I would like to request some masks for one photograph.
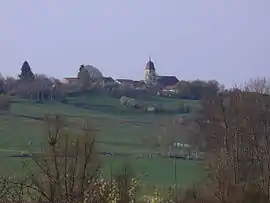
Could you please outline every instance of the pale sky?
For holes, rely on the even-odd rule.
[[[231,85],[235,83],[242,83],[252,77],[261,76],[270,76],[270,0],[76,0],[1,0],[0,5],[0,55],[1,65],[0,72],[5,76],[10,75],[15,76],[19,73],[23,61],[27,60],[35,73],[42,73],[60,78],[65,77],[76,76],[80,64],[92,64],[101,70],[104,75],[119,78],[143,79],[145,65],[150,55],[152,57],[159,75],[175,75],[180,79],[190,80],[197,79],[215,79],[226,85]]]

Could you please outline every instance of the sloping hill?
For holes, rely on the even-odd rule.
[[[172,119],[172,115],[160,114],[149,114],[129,109],[120,104],[119,99],[102,96],[87,96],[85,97],[68,98],[69,104],[64,104],[56,102],[50,102],[42,104],[37,104],[33,102],[19,100],[13,104],[9,114],[0,115],[0,155],[3,161],[3,166],[0,170],[9,172],[19,168],[21,159],[8,158],[8,156],[16,154],[20,151],[27,151],[28,143],[31,142],[34,148],[38,148],[42,142],[45,134],[45,127],[43,121],[44,114],[50,113],[64,115],[67,119],[70,133],[77,133],[85,119],[89,118],[99,131],[97,138],[99,150],[114,153],[125,153],[134,154],[133,158],[128,158],[138,173],[145,171],[150,174],[148,180],[146,177],[145,181],[152,182],[156,179],[156,183],[160,183],[158,175],[164,174],[164,166],[168,171],[168,176],[171,176],[172,164],[169,160],[164,160],[160,158],[152,158],[152,161],[139,159],[135,158],[140,154],[154,153],[158,151],[159,147],[154,147],[152,143],[157,142],[157,137],[163,135],[160,126]],[[154,98],[146,102],[155,103],[170,107],[177,106],[179,100],[159,98]],[[182,161],[178,161],[180,166],[186,168],[185,171],[197,171],[193,173],[200,172],[195,163],[184,166],[188,162]],[[115,167],[119,166],[125,159],[121,157],[112,157]],[[179,169],[179,177],[185,178],[185,184],[189,182],[187,177]],[[180,139],[186,136],[186,131],[183,129],[182,133],[178,131]],[[159,164],[163,166],[162,170],[151,173],[157,169],[156,164]],[[105,169],[108,163],[108,156],[105,160]],[[194,181],[192,174],[190,178],[190,183]],[[192,106],[200,106],[195,101]],[[182,115],[173,115],[177,117]],[[151,143],[147,142],[151,139]],[[166,179],[171,181],[171,178]],[[152,163],[155,163],[155,167]]]

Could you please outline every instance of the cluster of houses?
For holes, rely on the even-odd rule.
[[[179,82],[178,78],[175,76],[157,76],[155,66],[150,57],[149,60],[146,65],[145,70],[145,76],[144,80],[119,79],[115,79],[111,77],[102,77],[100,81],[102,86],[112,85],[117,84],[121,86],[126,88],[139,89],[144,89],[150,86],[156,86],[160,88],[163,92],[171,93],[175,93],[177,90],[177,86]],[[61,82],[65,84],[68,84],[78,82],[79,79],[77,77],[74,77],[70,78],[64,78]]]

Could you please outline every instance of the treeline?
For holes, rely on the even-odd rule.
[[[162,96],[166,96],[184,99],[193,100],[199,100],[203,99],[207,96],[213,96],[217,94],[218,92],[226,90],[225,89],[223,85],[222,85],[218,82],[214,80],[205,81],[201,80],[197,80],[189,81],[181,80],[178,84],[173,87],[172,86],[172,90],[158,92]]]
[[[224,90],[223,86],[218,83],[218,82],[214,80],[206,81],[199,80],[196,80],[192,81],[180,81],[178,85],[178,96],[184,99],[191,99],[198,100],[202,99],[206,96],[212,96],[216,95],[219,91],[223,91]]]
[[[61,83],[57,78],[49,77],[43,74],[34,74],[30,66],[26,60],[22,65],[20,74],[18,74],[18,78],[10,77],[4,77],[0,75],[0,94],[8,96],[17,96],[22,98],[31,100],[35,101],[39,103],[43,103],[44,101],[53,100],[60,101],[65,103],[67,101],[65,97],[66,97],[68,93],[74,91],[75,88],[73,86],[63,85]],[[78,88],[75,89],[78,90]]]
[[[269,137],[270,133],[270,107],[269,82],[264,78],[258,78],[250,81],[242,88],[238,87],[228,91],[219,93],[217,96],[207,98],[202,102],[203,106],[200,118],[193,122],[193,130],[192,143],[206,153],[206,163],[211,179],[211,183],[206,186],[199,189],[201,196],[195,199],[198,203],[201,198],[209,202],[269,202],[270,198],[270,141]]]

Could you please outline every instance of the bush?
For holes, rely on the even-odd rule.
[[[126,105],[128,100],[128,97],[124,96],[123,95],[120,99],[120,103],[123,105]]]
[[[124,96],[123,95],[120,99],[120,103],[125,106],[133,108],[140,109],[140,105],[139,105],[138,101],[132,98]]]
[[[150,106],[146,108],[146,111],[149,112],[154,112],[152,113],[157,112],[157,108],[154,106]]]
[[[9,111],[11,106],[11,100],[8,96],[2,95],[0,97],[0,111]]]

